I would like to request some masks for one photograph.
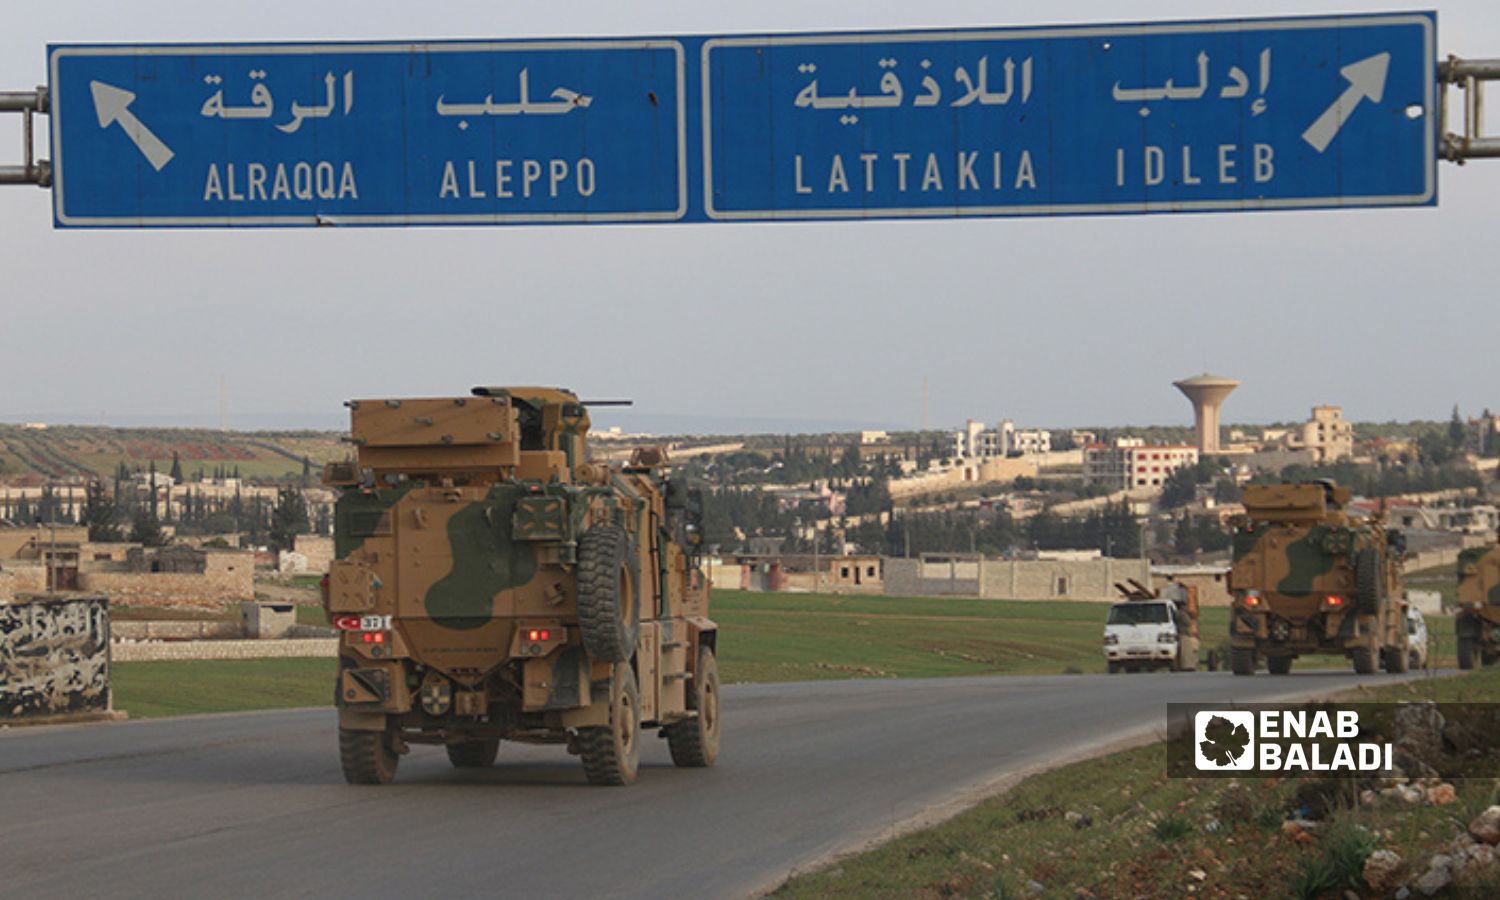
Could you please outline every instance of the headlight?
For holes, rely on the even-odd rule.
[[[1160,643],[1171,643],[1177,641],[1177,636],[1175,632],[1162,631],[1158,635],[1156,640]]]
[[[1103,641],[1105,645],[1114,645],[1120,643],[1117,635],[1110,633],[1106,633],[1104,636]]]

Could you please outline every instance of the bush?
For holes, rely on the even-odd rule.
[[[1154,827],[1154,831],[1157,837],[1164,842],[1175,842],[1191,834],[1193,830],[1191,823],[1186,818],[1175,815],[1170,815],[1158,821]]]

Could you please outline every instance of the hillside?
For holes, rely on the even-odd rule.
[[[60,425],[43,428],[0,424],[0,482],[15,484],[39,483],[49,479],[112,477],[121,462],[130,470],[146,470],[154,460],[158,471],[168,473],[176,453],[185,476],[191,478],[200,471],[211,478],[220,467],[232,474],[236,469],[244,479],[271,481],[302,475],[304,458],[316,471],[326,462],[345,458],[349,449],[338,433],[301,431],[281,432],[240,432],[203,429],[129,428]]]

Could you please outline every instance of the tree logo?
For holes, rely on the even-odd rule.
[[[1195,714],[1195,766],[1200,771],[1229,771],[1252,770],[1255,766],[1254,740],[1255,714],[1251,711],[1200,711]]]

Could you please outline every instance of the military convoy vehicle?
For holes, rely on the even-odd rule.
[[[1199,614],[1198,593],[1195,586],[1172,582],[1159,589],[1150,589],[1131,578],[1128,585],[1115,584],[1123,599],[1110,607],[1102,640],[1109,674],[1165,669],[1169,671],[1195,671],[1199,661]]]
[[[1379,517],[1356,519],[1347,514],[1350,492],[1327,481],[1308,483],[1246,486],[1243,498],[1247,512],[1233,521],[1233,563],[1229,579],[1233,600],[1230,622],[1231,667],[1236,675],[1252,675],[1263,658],[1271,674],[1288,674],[1296,657],[1307,653],[1347,655],[1356,673],[1372,674],[1380,664],[1391,673],[1407,672],[1409,665],[1406,603],[1400,581],[1400,558],[1405,549],[1400,532],[1387,531]]]
[[[709,766],[715,761],[720,741],[719,683],[715,660],[717,627],[708,617],[709,585],[698,564],[698,495],[671,475],[663,449],[641,448],[620,468],[589,461],[587,406],[566,389],[474,388],[473,396],[441,399],[386,399],[350,401],[354,461],[327,466],[323,480],[341,490],[335,509],[335,557],[324,583],[324,607],[340,635],[336,699],[342,772],[351,784],[388,784],[411,744],[442,745],[455,767],[489,767],[503,741],[564,745],[580,758],[590,783],[621,785],[636,780],[642,733],[658,729],[678,766]]]
[[[1455,623],[1458,664],[1460,669],[1472,669],[1477,658],[1485,667],[1500,660],[1500,544],[1492,544],[1481,547],[1469,548],[1460,552],[1457,564],[1458,573],[1457,604]]]

